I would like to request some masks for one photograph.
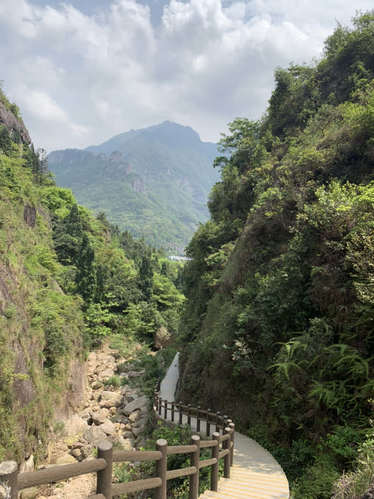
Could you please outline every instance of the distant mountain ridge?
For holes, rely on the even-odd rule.
[[[160,124],[137,130],[131,130],[113,137],[99,145],[93,145],[83,150],[77,149],[68,149],[51,152],[48,157],[49,168],[55,174],[57,185],[70,188],[80,203],[98,212],[105,212],[109,220],[138,237],[142,237],[150,244],[170,250],[182,252],[200,222],[206,221],[208,217],[207,200],[210,189],[218,179],[218,172],[211,166],[217,154],[217,144],[201,141],[197,132],[191,128],[167,121]]]

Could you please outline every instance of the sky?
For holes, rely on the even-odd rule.
[[[4,90],[10,100],[17,103],[36,146],[51,150],[67,148],[81,148],[100,143],[114,135],[133,129],[141,128],[169,120],[193,127],[205,141],[217,141],[227,130],[227,124],[239,115],[258,120],[265,111],[274,83],[274,70],[278,67],[286,67],[291,63],[311,63],[322,55],[324,41],[334,30],[338,22],[346,26],[357,12],[374,8],[372,0],[341,0],[68,0],[0,0],[0,78]]]

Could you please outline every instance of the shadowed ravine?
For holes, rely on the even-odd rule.
[[[289,490],[287,478],[280,466],[270,453],[263,448],[255,441],[237,432],[235,434],[234,465],[231,471],[231,479],[220,479],[218,492],[207,491],[199,497],[204,499],[210,497],[223,498],[227,499],[232,498],[263,499],[285,499],[289,497]],[[160,397],[171,402],[175,400],[175,393],[179,376],[179,353],[177,353],[164,378],[160,386]],[[201,432],[203,435],[206,431],[206,425],[204,421],[201,421]],[[196,419],[192,417],[191,422],[192,429],[196,431]],[[187,417],[183,416],[183,423],[187,423]]]

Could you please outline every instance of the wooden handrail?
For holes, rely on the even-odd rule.
[[[201,419],[206,422],[207,437],[210,437],[210,428],[212,424],[216,426],[217,431],[213,433],[211,439],[201,440],[199,435],[193,435],[190,445],[180,445],[168,446],[167,441],[162,439],[156,442],[157,451],[113,451],[111,443],[105,440],[98,445],[98,458],[93,459],[79,463],[53,466],[47,469],[31,472],[19,473],[17,463],[10,461],[0,464],[0,481],[9,487],[11,499],[16,499],[20,490],[27,488],[64,480],[89,473],[97,473],[97,487],[96,494],[91,495],[89,499],[111,499],[122,494],[155,489],[157,499],[166,499],[167,489],[167,481],[182,477],[190,476],[190,499],[197,499],[199,488],[199,470],[207,467],[211,467],[211,478],[210,487],[212,491],[217,491],[219,459],[224,459],[224,476],[229,477],[233,459],[235,425],[226,415],[222,416],[219,412],[215,413],[209,409],[205,410],[180,403],[169,402],[160,398],[156,391],[154,401],[154,411],[161,418],[163,407],[166,420],[170,410],[170,419],[174,422],[175,412],[179,412],[179,425],[183,420],[183,415],[187,417],[187,421],[191,426],[191,416],[196,417],[197,429],[201,429]],[[156,462],[156,477],[143,479],[124,483],[112,483],[112,463],[127,462],[149,462]],[[175,470],[167,470],[167,455],[191,454],[191,466]],[[211,448],[211,458],[205,459],[200,459],[200,449]],[[218,430],[222,428],[222,435]]]
[[[182,446],[168,446],[167,451],[167,455],[184,454],[195,452],[197,448],[196,445],[186,445]]]
[[[156,461],[160,460],[162,456],[159,451],[114,451],[113,454],[113,462],[125,462]]]
[[[114,497],[124,494],[153,489],[159,488],[161,485],[161,479],[157,477],[153,478],[121,483],[117,483],[112,485],[112,493]]]
[[[77,476],[89,473],[96,473],[106,468],[106,461],[103,459],[93,459],[85,462],[63,465],[58,465],[45,469],[33,472],[28,472],[20,473],[17,479],[19,491],[20,490],[31,487],[36,486],[44,485],[52,482],[56,482],[68,479]]]

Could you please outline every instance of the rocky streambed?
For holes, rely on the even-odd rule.
[[[87,383],[84,402],[81,409],[66,420],[54,422],[54,433],[59,436],[51,441],[48,447],[48,455],[47,462],[37,468],[47,467],[57,464],[68,464],[94,458],[96,445],[103,439],[108,439],[113,442],[115,448],[129,450],[140,447],[144,442],[143,436],[149,415],[149,399],[137,388],[133,388],[128,384],[132,379],[142,375],[143,371],[134,371],[131,364],[131,358],[124,358],[117,352],[104,345],[99,351],[89,353],[86,365]],[[57,499],[85,499],[94,492],[96,483],[96,475],[84,475],[52,486],[28,489],[21,492],[21,499],[43,498],[47,497]],[[22,471],[32,471],[34,467],[33,456],[23,466]]]

